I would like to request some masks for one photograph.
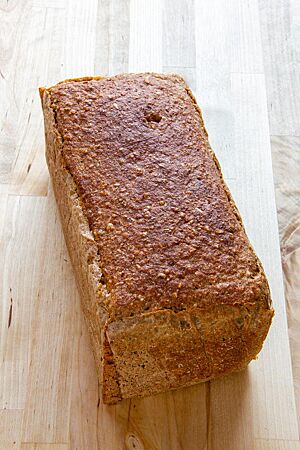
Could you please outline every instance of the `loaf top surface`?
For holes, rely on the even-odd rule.
[[[189,89],[180,77],[173,75],[141,74],[125,74],[107,78],[83,79],[66,81],[48,89],[58,131],[62,140],[65,165],[76,183],[84,211],[98,247],[104,283],[109,293],[106,303],[112,314],[128,316],[147,311],[162,309],[179,310],[194,306],[206,308],[217,303],[237,305],[269,301],[269,290],[262,268],[248,241],[238,212],[224,183],[218,163],[209,145],[201,114]]]

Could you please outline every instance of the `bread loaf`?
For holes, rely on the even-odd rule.
[[[191,92],[180,76],[147,73],[67,80],[48,89],[40,88],[45,124],[47,160],[64,232],[82,300],[82,306],[89,331],[105,403],[114,403],[124,398],[149,395],[190,385],[243,369],[260,351],[273,317],[269,288],[263,269],[248,240],[240,216],[222,177],[219,164],[209,144],[201,113]]]

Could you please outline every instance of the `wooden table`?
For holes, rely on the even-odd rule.
[[[0,450],[142,450],[295,450],[300,448],[285,308],[271,159],[267,103],[258,2],[254,0],[84,0],[14,0],[0,2],[2,34],[0,60],[1,99],[0,176],[0,266],[2,270],[1,284],[0,407]],[[64,242],[45,163],[42,115],[37,88],[70,77],[98,74],[112,74],[126,71],[153,71],[178,72],[184,76],[194,92],[202,109],[212,145],[220,161],[227,182],[242,214],[248,235],[263,263],[270,282],[276,314],[268,339],[260,356],[245,372],[189,388],[149,398],[124,401],[116,406],[102,405],[96,379],[96,373],[71,266]]]

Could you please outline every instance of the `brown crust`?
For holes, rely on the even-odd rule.
[[[209,145],[200,110],[187,86],[180,77],[151,74],[127,75],[70,80],[40,91],[45,115],[47,158],[66,238],[82,296],[85,315],[91,332],[95,356],[106,403],[135,395],[145,395],[194,383],[242,368],[259,352],[273,316],[268,285],[262,268],[247,238],[238,212],[223,180],[218,162]],[[99,362],[103,356],[104,362],[102,373]]]
[[[46,152],[46,157],[55,195],[61,218],[65,239],[72,262],[82,302],[82,306],[92,342],[92,345],[100,381],[102,377],[102,369],[101,362],[103,354],[103,330],[108,316],[103,304],[100,300],[109,295],[105,286],[101,281],[102,275],[99,262],[98,249],[82,209],[76,186],[72,177],[66,168],[62,150],[63,145],[61,137],[58,132],[49,94],[46,89],[40,90],[45,120]]]

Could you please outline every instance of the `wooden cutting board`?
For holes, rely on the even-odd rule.
[[[299,445],[282,278],[271,160],[264,74],[257,2],[241,0],[85,0],[24,0],[0,5],[4,32],[0,57],[1,81],[0,196],[1,338],[0,353],[0,450],[237,450],[297,450]],[[37,90],[38,86],[51,84],[65,78],[88,75],[147,70],[179,73],[184,76],[196,95],[203,112],[212,145],[220,161],[226,179],[243,217],[248,235],[263,263],[270,282],[276,315],[266,343],[257,361],[252,362],[246,371],[215,381],[149,398],[124,401],[116,406],[103,406],[97,383],[96,372],[68,254],[65,246],[45,163],[42,117]]]

